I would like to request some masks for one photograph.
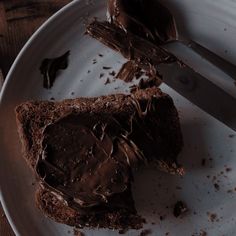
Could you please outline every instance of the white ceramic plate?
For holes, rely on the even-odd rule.
[[[103,80],[98,78],[103,66],[111,66],[113,70],[117,71],[123,61],[122,57],[87,36],[84,36],[84,19],[89,15],[103,18],[105,14],[105,1],[80,1],[72,2],[54,16],[35,33],[20,53],[11,69],[1,94],[0,113],[0,174],[1,200],[12,227],[17,235],[63,236],[73,234],[72,228],[56,223],[44,217],[36,208],[34,204],[34,176],[22,158],[19,140],[17,135],[14,112],[14,107],[25,100],[38,99],[49,99],[54,96],[57,100],[81,96],[92,96],[120,92],[127,92],[127,84],[117,81],[105,86],[106,75]],[[164,235],[179,236],[200,235],[201,231],[206,231],[208,235],[219,236],[226,235],[231,236],[236,235],[236,137],[234,132],[189,102],[167,86],[163,85],[162,89],[172,96],[180,113],[181,121],[185,142],[185,147],[180,157],[180,162],[185,165],[187,174],[182,178],[161,173],[153,169],[143,170],[137,174],[133,190],[138,212],[147,218],[148,224],[144,227],[152,230],[152,235]],[[236,33],[236,2],[231,0],[203,0],[199,1],[191,0],[169,0],[164,1],[174,13],[181,31],[186,36],[196,40],[221,55],[232,61],[236,61],[235,37]],[[72,50],[68,69],[62,72],[51,90],[45,90],[42,86],[42,78],[39,72],[39,67],[43,58],[59,56],[67,50]],[[183,200],[189,207],[189,213],[181,219],[173,218],[172,209],[177,200]],[[119,232],[107,230],[93,230],[85,229],[86,236],[116,236]],[[136,236],[139,232],[130,230],[126,235]],[[216,219],[209,220],[208,212],[216,215]],[[206,165],[201,167],[202,159],[206,159]],[[219,191],[215,189],[214,184],[219,184]],[[164,216],[164,220],[160,222],[160,216]],[[96,64],[92,64],[94,59],[98,60]],[[215,71],[212,70],[208,72],[215,75]],[[226,168],[233,168],[227,173]],[[105,57],[98,57],[99,53]]]

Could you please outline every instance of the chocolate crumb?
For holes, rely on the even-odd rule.
[[[140,234],[140,236],[147,236],[151,234],[153,232],[149,229],[145,229],[147,230],[142,230]]]
[[[173,215],[177,218],[182,215],[188,211],[188,209],[186,205],[186,204],[181,201],[179,201],[175,204],[173,212]]]
[[[230,138],[234,138],[236,136],[234,134],[230,134],[229,137]]]
[[[54,101],[56,99],[53,97],[51,97],[50,100]]]
[[[231,172],[232,170],[232,169],[228,167],[224,170],[226,170],[226,172]]]
[[[105,85],[112,83],[111,82],[109,78],[108,77],[105,83]]]
[[[163,216],[161,216],[159,217],[160,221],[162,221],[166,218]]]
[[[93,59],[93,64],[96,64],[97,62],[97,60],[95,59]]]
[[[110,70],[111,68],[112,67],[103,66],[103,69],[106,70]]]
[[[178,190],[182,190],[182,187],[178,186],[176,186],[177,191]]]
[[[204,157],[201,162],[201,166],[205,166],[206,164],[206,159]]]
[[[118,73],[117,72],[116,78],[122,80],[127,83],[130,82],[132,82],[135,77],[137,78],[136,75],[138,75],[139,71],[141,70],[138,66],[134,61],[126,61],[128,62],[124,63]]]
[[[150,223],[153,225],[155,225],[155,222]]]
[[[87,71],[88,75],[91,71],[89,70]]]
[[[169,236],[170,234],[171,233],[167,232],[166,231],[165,236]]]
[[[32,182],[31,185],[34,186],[35,184],[35,182]]]
[[[98,54],[99,57],[103,57],[103,54]]]
[[[203,230],[202,229],[199,236],[207,236],[207,232]]]
[[[117,72],[113,71],[109,73],[109,75],[114,76],[117,74],[115,73]]]
[[[213,213],[211,213],[207,212],[208,217],[211,222],[215,222],[217,219],[217,214]]]
[[[76,93],[72,92],[71,91],[71,95],[74,95]]]
[[[216,182],[214,185],[214,187],[218,192],[220,188],[220,187]]]
[[[233,190],[228,190],[227,193],[233,193]]]
[[[100,73],[99,78],[101,79],[104,75],[104,73]]]
[[[129,230],[127,229],[122,229],[121,231],[120,229],[118,233],[120,234],[124,234]]]
[[[80,231],[79,230],[75,228],[74,231],[74,236],[85,236],[85,234]]]

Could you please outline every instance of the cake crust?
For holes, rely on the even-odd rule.
[[[121,115],[128,116],[134,114],[134,109],[140,109],[141,113],[145,112],[146,107],[151,98],[155,98],[155,121],[153,121],[159,133],[161,148],[157,156],[148,159],[148,162],[153,162],[161,169],[170,173],[179,173],[182,169],[178,166],[176,158],[183,146],[183,141],[179,121],[178,113],[171,98],[156,87],[143,90],[138,90],[130,95],[119,94],[115,95],[103,96],[95,98],[81,98],[65,100],[60,102],[38,101],[26,102],[16,107],[16,119],[24,157],[31,168],[35,171],[36,169],[38,158],[42,152],[42,143],[45,128],[49,126],[62,118],[72,114],[78,116],[89,114],[102,114],[106,113],[114,115]],[[36,194],[36,205],[47,216],[58,222],[82,228],[87,226],[90,227],[96,227],[118,229],[124,229],[131,228],[136,229],[141,228],[144,221],[142,217],[137,214],[135,207],[129,183],[126,190],[120,193],[114,194],[115,201],[122,199],[124,206],[129,206],[129,208],[121,207],[123,208],[105,207],[103,212],[91,212],[83,214],[69,205],[62,197],[62,195],[56,191],[52,191],[51,187],[44,183],[41,178]],[[138,101],[140,107],[134,106],[134,100]]]

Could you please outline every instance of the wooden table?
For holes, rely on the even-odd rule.
[[[39,26],[49,17],[55,12],[66,4],[72,0],[0,0],[0,87],[15,58],[25,43],[28,39]],[[14,234],[8,223],[2,208],[0,204],[0,236],[13,236]]]

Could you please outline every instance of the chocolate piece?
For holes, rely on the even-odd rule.
[[[156,0],[119,0],[108,0],[108,19],[111,23],[115,24],[122,29],[127,32],[131,32],[134,34],[152,41],[156,43],[161,43],[170,40],[176,39],[177,36],[176,25],[173,17],[169,10]]]
[[[145,80],[143,79],[141,79],[138,85],[135,85],[131,87],[131,91],[132,93],[136,91],[137,90],[141,89],[145,89],[153,87],[159,87],[162,83],[162,79],[159,78],[163,78],[158,74],[155,75]]]
[[[176,61],[176,57],[169,53],[167,51],[145,39],[138,36],[130,32],[126,32],[121,29],[113,24],[106,22],[102,22],[94,21],[87,26],[87,33],[92,37],[98,40],[102,43],[114,50],[120,52],[125,58],[129,60],[133,60],[139,67],[149,72],[152,67],[155,67],[162,63],[170,63]]]
[[[127,61],[129,62],[124,63],[121,68],[117,75],[116,74],[116,78],[123,80],[125,82],[131,82],[136,76],[136,75],[140,76],[140,72],[141,70],[137,65],[136,63],[132,61]]]
[[[44,88],[49,89],[52,87],[57,75],[59,70],[65,70],[68,66],[68,59],[70,52],[69,50],[61,56],[56,58],[47,58],[43,60],[40,67],[40,71],[44,78],[43,85]]]

